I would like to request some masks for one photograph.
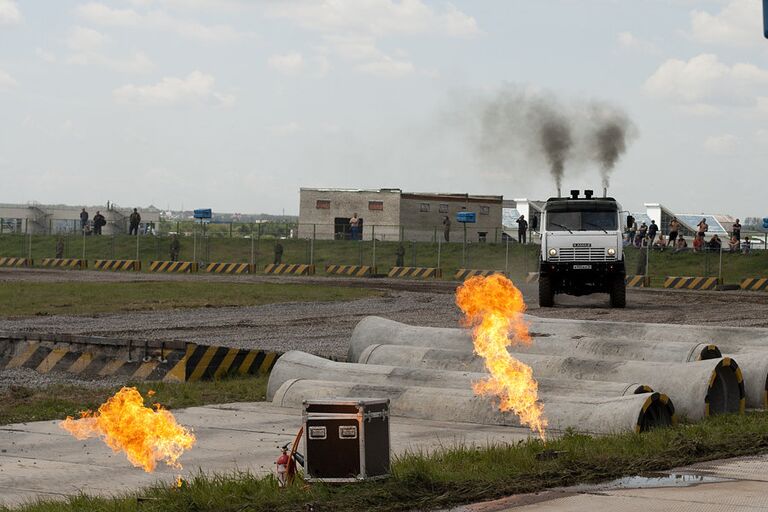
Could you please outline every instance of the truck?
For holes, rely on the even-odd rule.
[[[555,197],[548,199],[543,208],[541,220],[541,250],[539,274],[539,306],[544,307],[553,307],[556,294],[565,294],[579,296],[597,293],[608,293],[611,307],[622,308],[626,306],[626,272],[623,249],[622,208],[613,197],[595,197],[592,190],[584,190],[584,196],[580,198],[578,190],[571,190],[571,197]]]

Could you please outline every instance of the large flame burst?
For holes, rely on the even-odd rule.
[[[196,440],[194,435],[186,428],[178,424],[174,416],[156,403],[153,409],[145,406],[143,397],[136,388],[124,387],[101,405],[96,413],[89,411],[81,412],[81,419],[68,418],[60,423],[61,427],[78,439],[82,440],[92,437],[102,437],[105,443],[116,452],[123,451],[134,466],[141,467],[147,472],[153,472],[158,461],[163,461],[170,466],[180,470],[181,466],[178,460],[184,451],[192,447]]]
[[[513,411],[523,423],[543,438],[547,422],[543,414],[543,406],[538,400],[538,386],[531,368],[511,356],[506,348],[512,344],[531,342],[527,326],[522,315],[526,309],[522,294],[509,279],[497,273],[488,277],[472,277],[457,289],[456,302],[465,315],[464,324],[473,328],[472,333],[475,353],[483,358],[490,378],[473,383],[474,394],[499,396],[501,411]]]

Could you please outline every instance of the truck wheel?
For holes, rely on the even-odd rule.
[[[549,276],[543,276],[543,275],[539,277],[539,307],[554,307],[554,292],[551,279]]]
[[[624,276],[614,276],[611,282],[609,291],[610,297],[610,306],[614,308],[624,308],[626,305],[626,286]]]

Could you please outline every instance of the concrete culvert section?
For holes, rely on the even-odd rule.
[[[493,398],[476,396],[469,390],[414,387],[300,379],[289,379],[275,391],[273,404],[285,407],[301,407],[303,400],[352,396],[362,398],[390,398],[393,415],[434,420],[485,424],[492,425],[521,426],[516,415],[498,410]],[[543,398],[544,412],[548,422],[548,428],[559,431],[571,428],[581,432],[598,433],[640,432],[671,425],[675,410],[667,396],[657,393],[642,393],[613,398],[587,398],[550,396]]]
[[[768,351],[760,352],[752,352],[747,351],[731,354],[726,354],[726,357],[738,359],[745,389],[746,399],[746,407],[756,409],[768,409]]]
[[[735,361],[728,358],[682,363],[671,363],[628,361],[612,361],[532,354],[512,353],[511,355],[531,367],[535,378],[580,379],[612,381],[622,381],[631,380],[648,383],[653,389],[665,392],[674,399],[679,414],[694,421],[709,415],[744,412],[744,389],[740,371]],[[382,345],[370,350],[366,360],[369,365],[392,365],[425,368],[477,372],[483,372],[485,362],[470,352],[464,351],[432,349],[427,347],[415,347],[388,345]]]
[[[268,384],[267,399],[272,400],[279,387],[289,380],[306,379],[378,385],[410,386],[460,390],[471,390],[472,383],[487,378],[487,373],[405,367],[334,362],[320,357],[299,351],[291,351],[279,358],[271,372]],[[654,391],[649,385],[636,382],[616,382],[547,378],[537,379],[541,395],[571,396],[609,398]]]

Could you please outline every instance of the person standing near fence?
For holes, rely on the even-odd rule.
[[[398,248],[397,246],[395,254],[396,256],[396,261],[395,266],[398,267],[403,267],[404,265],[404,259],[405,251],[404,247],[402,243],[399,243]]]
[[[134,234],[138,235],[139,226],[141,221],[141,217],[136,208],[134,208],[132,213],[129,218],[129,236]]]
[[[736,237],[736,241],[741,239],[741,227],[740,220],[737,218],[735,222],[732,227],[732,237]]]
[[[281,264],[283,252],[283,248],[282,244],[278,241],[275,245],[274,250],[274,264],[277,265]]]
[[[360,220],[357,213],[354,213],[352,217],[349,222],[350,226],[351,236],[350,235],[351,240],[358,240],[359,234],[359,228]]]
[[[89,215],[85,208],[83,208],[80,214],[81,228],[84,232],[85,229],[88,224]]]
[[[652,246],[656,237],[656,235],[658,231],[658,226],[655,222],[655,220],[651,220],[651,224],[648,227],[648,231],[649,245]]]
[[[171,261],[178,261],[179,257],[180,249],[180,242],[177,235],[175,234],[171,237],[170,250],[170,257]]]
[[[93,219],[94,235],[102,235],[102,227],[107,224],[105,217],[98,210]]]
[[[522,244],[526,244],[526,238],[528,227],[528,223],[523,214],[515,221],[518,225],[518,242]]]
[[[676,247],[676,240],[678,236],[680,224],[676,217],[673,217],[669,224],[668,245],[671,247]]]
[[[59,237],[56,244],[55,251],[55,258],[58,259],[62,259],[64,254],[64,250],[65,248],[63,239]]]
[[[449,216],[444,216],[442,223],[443,224],[444,238],[446,242],[449,242],[450,236],[451,222]]]

